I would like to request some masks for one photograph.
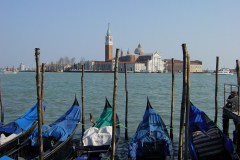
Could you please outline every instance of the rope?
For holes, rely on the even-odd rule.
[[[119,123],[115,126],[120,126],[120,127],[128,129],[126,126],[120,123]]]

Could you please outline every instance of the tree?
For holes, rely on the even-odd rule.
[[[64,59],[64,64],[70,64],[69,56],[68,58],[67,55]]]
[[[84,65],[85,59],[84,57],[81,57],[80,62],[81,65]]]
[[[57,62],[58,65],[60,65],[64,64],[64,59],[61,57]]]
[[[71,59],[71,65],[74,65],[76,60],[76,58],[74,57],[72,58]]]

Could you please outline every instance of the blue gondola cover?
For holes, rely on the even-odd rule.
[[[75,128],[78,122],[80,121],[81,109],[78,105],[73,105],[68,111],[53,123],[49,125],[43,125],[42,128],[43,133],[43,137],[53,137],[59,141],[65,141]],[[33,146],[37,145],[38,131],[38,129],[36,128],[33,133],[31,137],[32,145]]]
[[[129,147],[129,157],[134,160],[138,157],[144,156],[145,151],[146,147],[144,147],[144,143],[150,143],[159,142],[163,144],[163,148],[162,148],[164,156],[172,156],[172,144],[170,139],[165,125],[162,119],[158,113],[152,108],[149,102],[148,103],[143,119],[140,123],[134,136],[130,142]]]
[[[11,133],[19,134],[20,132],[28,130],[31,127],[33,123],[37,121],[38,117],[37,112],[38,104],[35,104],[31,109],[22,116],[17,119],[14,121],[0,127],[0,132]],[[44,105],[44,111],[46,107],[46,106],[45,102]]]
[[[7,156],[2,156],[1,158],[0,156],[0,160],[13,160],[13,159]]]
[[[212,120],[210,120],[208,116],[202,111],[196,107],[191,103],[190,103],[189,122],[189,132],[190,136],[189,147],[189,151],[192,159],[196,160],[200,159],[198,154],[194,146],[193,141],[193,133],[197,131],[204,134],[209,137],[211,137],[210,136],[209,132],[214,128],[218,129],[219,131],[218,133],[222,136],[223,148],[225,150],[230,154],[228,155],[232,155],[234,154],[234,150],[232,140],[226,137],[217,127]],[[206,148],[204,148],[210,152],[211,150]],[[215,146],[216,148],[216,144],[214,144]],[[214,150],[215,152],[217,151],[215,150]],[[206,154],[208,153],[203,153]]]

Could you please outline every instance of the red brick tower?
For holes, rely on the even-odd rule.
[[[109,61],[113,59],[112,55],[113,49],[112,34],[110,28],[110,24],[108,24],[108,28],[107,33],[105,37],[105,61]]]

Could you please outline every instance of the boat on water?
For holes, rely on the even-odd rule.
[[[161,117],[153,108],[150,103],[148,99],[147,100],[147,104],[143,119],[140,123],[135,134],[131,140],[130,141],[128,149],[128,155],[129,159],[136,160],[140,160],[161,159],[165,160],[170,159],[172,158],[173,154],[172,142],[171,141],[165,124]]]
[[[18,72],[19,71],[15,68],[7,68],[9,67],[5,68],[2,70],[3,75],[4,74],[17,74]]]
[[[17,71],[3,71],[3,74],[17,74],[19,72]]]
[[[239,158],[236,152],[235,152],[232,140],[228,138],[223,133],[209,117],[202,111],[196,107],[191,103],[190,107],[189,118],[189,152],[192,160],[210,160],[214,159],[223,160],[238,160]]]
[[[99,159],[110,156],[112,137],[112,126],[113,122],[112,117],[113,112],[110,104],[106,98],[105,106],[102,113],[93,126],[89,128],[85,131],[82,139],[82,143],[81,145],[76,147],[76,159],[79,160],[86,160]],[[119,120],[118,116],[116,114],[116,119],[117,123],[116,128],[116,142],[117,144],[120,135],[120,131]]]
[[[218,75],[233,75],[233,74],[230,70],[229,68],[222,68],[218,71]],[[217,73],[212,73],[215,74]]]
[[[71,157],[73,153],[72,142],[73,136],[77,128],[78,124],[80,121],[81,113],[81,109],[78,102],[76,96],[73,105],[69,108],[67,112],[57,119],[56,121],[49,125],[43,125],[42,129],[43,143],[43,159],[46,160],[53,159],[57,160],[62,159],[71,159],[68,157]],[[6,154],[5,155],[13,159],[37,159],[39,155],[38,136],[38,128],[36,128],[33,132],[29,139],[22,143],[20,147],[18,149],[11,151]]]
[[[5,125],[2,125],[0,128],[0,136],[1,134],[0,141],[0,157],[4,155],[5,153],[15,149],[20,146],[21,143],[28,139],[31,134],[36,126],[37,125],[38,117],[37,112],[38,104],[36,104],[30,109],[22,116],[15,120]],[[44,111],[46,106],[44,104]]]

